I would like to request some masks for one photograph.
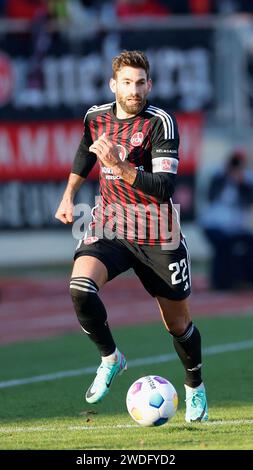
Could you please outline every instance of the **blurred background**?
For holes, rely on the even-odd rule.
[[[193,263],[193,299],[195,311],[208,313],[208,306],[214,310],[228,312],[245,304],[246,311],[252,307],[251,289],[253,281],[251,262],[253,223],[252,203],[253,121],[253,2],[249,0],[42,0],[0,0],[0,281],[0,313],[3,327],[0,342],[7,342],[79,328],[68,298],[68,281],[73,251],[77,241],[73,239],[70,226],[65,227],[53,217],[61,198],[73,158],[81,137],[83,116],[91,105],[112,101],[113,97],[107,84],[111,74],[111,59],[123,49],[140,49],[146,52],[151,64],[153,87],[150,101],[177,116],[181,138],[180,151],[181,164],[174,201],[181,205],[182,229],[188,240]],[[80,191],[76,202],[87,202],[91,207],[98,190],[96,167]],[[23,332],[20,314],[29,311],[33,317]],[[130,296],[137,283],[129,276],[125,294]],[[157,318],[157,313],[143,292],[146,308],[150,305],[150,319]],[[110,303],[113,285],[104,294]],[[228,291],[221,297],[217,291]],[[51,316],[46,322],[45,313]]]

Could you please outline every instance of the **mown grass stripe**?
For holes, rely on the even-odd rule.
[[[16,379],[0,382],[0,389],[41,382],[52,381],[59,379],[83,375],[93,374],[97,370],[97,366],[85,368],[63,371],[20,379]],[[203,349],[203,355],[208,356],[223,353],[244,350],[253,348],[253,339],[234,343],[229,343],[211,346]],[[178,357],[176,353],[171,353],[162,355],[145,357],[146,358],[139,358],[128,361],[128,367],[136,367],[146,365],[159,364],[176,360]]]
[[[11,432],[23,433],[32,432],[58,432],[59,430],[64,431],[101,430],[120,429],[137,428],[141,427],[137,424],[130,424],[132,425],[125,424],[119,425],[114,424],[112,425],[84,426],[82,425],[70,426],[50,427],[44,426],[22,427],[0,427],[0,433],[4,433],[7,434]],[[189,425],[194,427],[199,426],[210,426],[239,425],[249,425],[253,424],[253,419],[240,419],[236,420],[215,420],[206,422],[198,423],[169,423],[169,427],[180,428],[188,427]]]

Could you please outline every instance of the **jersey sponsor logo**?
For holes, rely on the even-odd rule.
[[[109,174],[113,174],[113,170],[110,168],[103,166],[102,165],[101,171],[102,173]]]
[[[131,141],[131,145],[136,146],[140,146],[142,144],[144,137],[143,133],[141,132],[137,132],[132,136]]]
[[[107,175],[104,177],[108,180],[118,180],[122,179],[122,176],[118,175]]]
[[[83,239],[83,243],[86,245],[89,245],[94,243],[98,241],[99,239],[98,237],[92,236],[90,237],[89,237],[85,239]]]
[[[117,144],[117,145],[119,152],[119,158],[122,160],[120,161],[124,161],[127,157],[127,152],[125,147],[119,144]]]
[[[156,153],[169,153],[178,154],[178,150],[174,149],[156,149]]]

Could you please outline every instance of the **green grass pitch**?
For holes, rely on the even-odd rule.
[[[210,422],[201,424],[187,424],[184,420],[185,405],[183,384],[184,376],[183,369],[178,359],[172,359],[168,362],[155,363],[156,356],[174,353],[171,339],[161,323],[118,328],[113,331],[119,347],[125,353],[130,362],[137,358],[151,357],[150,363],[137,366],[133,364],[122,376],[116,379],[109,394],[99,405],[88,405],[84,400],[84,392],[92,380],[94,374],[82,374],[78,369],[99,365],[99,358],[95,348],[81,332],[42,340],[8,345],[0,348],[0,387],[3,382],[52,374],[51,379],[19,385],[0,388],[0,449],[124,449],[147,450],[208,449],[253,449],[253,408],[252,389],[253,337],[253,316],[239,316],[235,317],[216,317],[199,319],[195,322],[201,330],[203,346],[205,349],[203,374],[208,393]],[[179,408],[174,418],[168,424],[155,428],[144,428],[137,425],[126,412],[125,399],[128,388],[139,376],[156,374],[166,377],[174,384],[179,396]],[[55,378],[54,373],[77,370],[76,375],[60,378]],[[221,346],[220,349],[209,349],[213,346]]]

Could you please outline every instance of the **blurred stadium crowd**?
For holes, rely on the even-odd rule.
[[[18,0],[0,0],[0,15],[12,19],[34,20],[38,15],[47,15],[51,18],[73,20],[81,15],[82,18],[87,20],[98,19],[109,21],[113,18],[123,19],[135,16],[140,16],[153,17],[183,14],[199,15],[214,14],[253,13],[253,3],[249,0],[103,0]]]

